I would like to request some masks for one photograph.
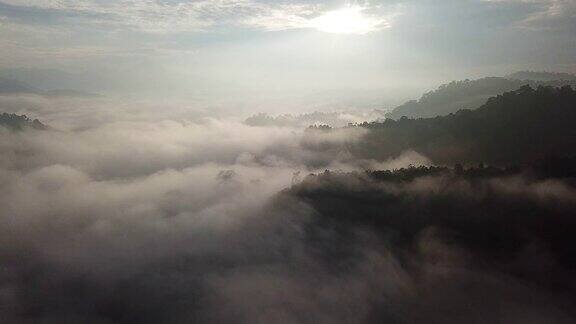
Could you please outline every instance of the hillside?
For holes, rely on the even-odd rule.
[[[532,87],[545,86],[550,86],[559,87],[565,85],[576,86],[576,79],[554,79],[549,74],[546,80],[542,75],[540,78],[532,73],[524,72],[519,72],[505,78],[499,77],[490,77],[474,80],[455,81],[441,86],[437,89],[423,95],[420,99],[407,102],[397,107],[385,116],[394,119],[398,119],[404,116],[411,118],[423,118],[441,116],[456,112],[461,109],[474,109],[479,107],[485,103],[488,98],[510,91],[516,90],[524,85],[528,85]]]
[[[534,307],[544,314],[548,303],[568,312],[573,310],[571,303],[564,303],[576,296],[572,279],[576,266],[574,209],[576,205],[572,195],[575,189],[570,183],[570,178],[552,178],[535,179],[519,171],[482,167],[461,170],[435,167],[420,167],[383,172],[356,172],[352,173],[328,172],[308,176],[304,181],[281,193],[272,207],[279,209],[292,208],[294,213],[301,212],[293,201],[304,201],[314,212],[314,217],[302,231],[307,239],[307,247],[334,272],[346,273],[374,249],[389,251],[386,260],[399,260],[391,266],[394,274],[410,283],[410,293],[399,298],[393,294],[373,303],[370,323],[498,323],[500,318],[502,302],[492,304],[491,300],[501,300],[501,294],[505,291],[507,302],[525,307]],[[483,316],[483,321],[461,321],[469,317],[470,307]],[[540,294],[547,297],[538,302],[534,304],[535,298]],[[448,315],[437,309],[450,309]],[[406,321],[393,321],[400,316]],[[390,311],[390,303],[396,306]],[[376,292],[389,291],[381,288]],[[437,291],[443,292],[440,299]]]
[[[42,123],[37,119],[32,120],[25,115],[18,115],[14,114],[2,113],[0,116],[0,127],[4,127],[13,130],[22,130],[28,128],[43,130],[48,129],[48,126]]]
[[[520,89],[491,98],[481,107],[476,110],[461,110],[454,114],[442,117],[414,119],[403,118],[397,121],[389,119],[383,122],[365,123],[356,126],[365,128],[369,131],[360,142],[349,144],[344,148],[356,157],[383,161],[397,156],[407,150],[414,150],[426,156],[436,163],[444,164],[485,162],[499,164],[519,164],[554,155],[563,155],[567,152],[572,152],[576,144],[576,91],[567,86],[561,88],[541,87],[535,89],[525,86]]]

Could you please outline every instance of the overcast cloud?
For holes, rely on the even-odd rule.
[[[385,90],[401,84],[415,95],[442,82],[476,76],[502,75],[522,69],[574,72],[574,37],[575,3],[568,0],[516,0],[416,1],[406,0],[384,1],[266,1],[244,0],[194,1],[36,1],[0,0],[0,44],[4,50],[0,62],[1,69],[26,68],[39,75],[38,69],[58,69],[75,75],[76,87],[104,92],[132,91],[183,96],[192,94],[204,97],[237,97],[258,96],[275,90],[276,105],[280,95],[347,90],[351,97],[353,92],[380,89],[380,103],[393,92]],[[364,35],[336,35],[322,32],[314,28],[314,19],[331,10],[342,8],[347,5],[359,5],[365,17],[382,22],[379,27]]]

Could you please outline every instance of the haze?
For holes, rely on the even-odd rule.
[[[450,80],[506,74],[520,70],[574,71],[576,52],[573,36],[575,29],[572,18],[576,7],[571,0],[521,0],[369,1],[239,0],[205,1],[94,1],[6,0],[0,2],[0,44],[3,50],[0,66],[3,70],[18,70],[17,75],[25,74],[30,83],[47,88],[62,88],[97,92],[145,95],[154,98],[194,97],[211,102],[231,101],[235,104],[260,103],[259,110],[286,105],[286,110],[295,109],[295,100],[309,105],[331,103],[333,95],[355,104],[392,106]],[[330,18],[349,7],[358,15],[352,32],[330,33]]]
[[[372,1],[272,0],[0,0],[0,324],[465,324],[576,324],[576,0],[392,0]]]

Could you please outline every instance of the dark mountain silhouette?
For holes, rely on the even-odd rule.
[[[565,320],[548,322],[568,323],[576,317],[572,307],[576,292],[573,277],[576,270],[576,229],[573,179],[576,174],[558,178],[533,178],[528,171],[479,166],[471,168],[414,167],[392,171],[342,173],[327,171],[321,174],[308,176],[304,181],[281,193],[274,202],[274,207],[285,209],[294,201],[304,201],[314,210],[314,217],[304,230],[310,249],[334,271],[345,272],[354,266],[368,248],[388,249],[398,261],[395,273],[407,276],[413,285],[408,296],[397,297],[384,287],[379,292],[388,298],[369,306],[373,311],[368,323],[479,323],[498,322],[507,310],[502,303],[510,302],[521,309],[535,307],[543,318],[556,318],[545,314],[553,307],[551,314],[563,313]],[[368,233],[374,233],[383,243],[377,245]],[[541,198],[537,192],[550,195],[549,201]],[[542,171],[541,163],[532,167]],[[495,279],[507,283],[495,285]],[[483,321],[475,321],[479,313]],[[404,321],[393,321],[400,316]],[[554,188],[563,188],[562,194]]]
[[[389,119],[383,122],[364,123],[356,126],[366,128],[368,132],[361,141],[345,145],[345,149],[352,153],[355,157],[380,160],[386,160],[397,156],[407,150],[414,150],[426,156],[436,163],[452,165],[456,163],[473,163],[484,162],[503,165],[517,163],[521,164],[550,156],[562,156],[576,147],[576,91],[567,85],[561,88],[547,87],[532,88],[524,85],[521,89],[491,98],[481,107],[475,110],[461,110],[456,113],[441,117],[414,119],[402,118],[397,121]],[[311,128],[309,132],[325,131]]]
[[[553,78],[545,79],[544,77],[531,79],[532,74],[528,72],[520,72],[514,74],[507,78],[497,77],[489,77],[476,80],[471,80],[455,81],[441,86],[436,90],[426,93],[418,100],[409,101],[397,107],[385,116],[394,119],[398,119],[404,116],[411,118],[425,118],[445,115],[456,112],[461,109],[474,109],[479,107],[486,102],[488,98],[502,93],[519,89],[522,85],[528,85],[532,87],[545,86],[551,86],[558,87],[566,85],[576,86],[576,79],[559,79]]]
[[[37,119],[33,119],[33,120],[29,118],[25,115],[18,115],[14,114],[2,113],[0,116],[0,127],[4,127],[16,131],[23,130],[27,128],[35,129],[40,130],[45,130],[49,128],[48,126],[42,123]]]

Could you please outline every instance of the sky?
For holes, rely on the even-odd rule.
[[[126,92],[162,96],[186,95],[207,98],[230,98],[255,96],[273,98],[278,102],[325,93],[370,98],[376,92],[396,93],[400,97],[456,79],[503,75],[519,70],[576,71],[576,2],[571,0],[413,0],[350,1],[329,0],[0,0],[0,69],[17,71],[28,74],[42,86],[73,88],[97,92]]]

